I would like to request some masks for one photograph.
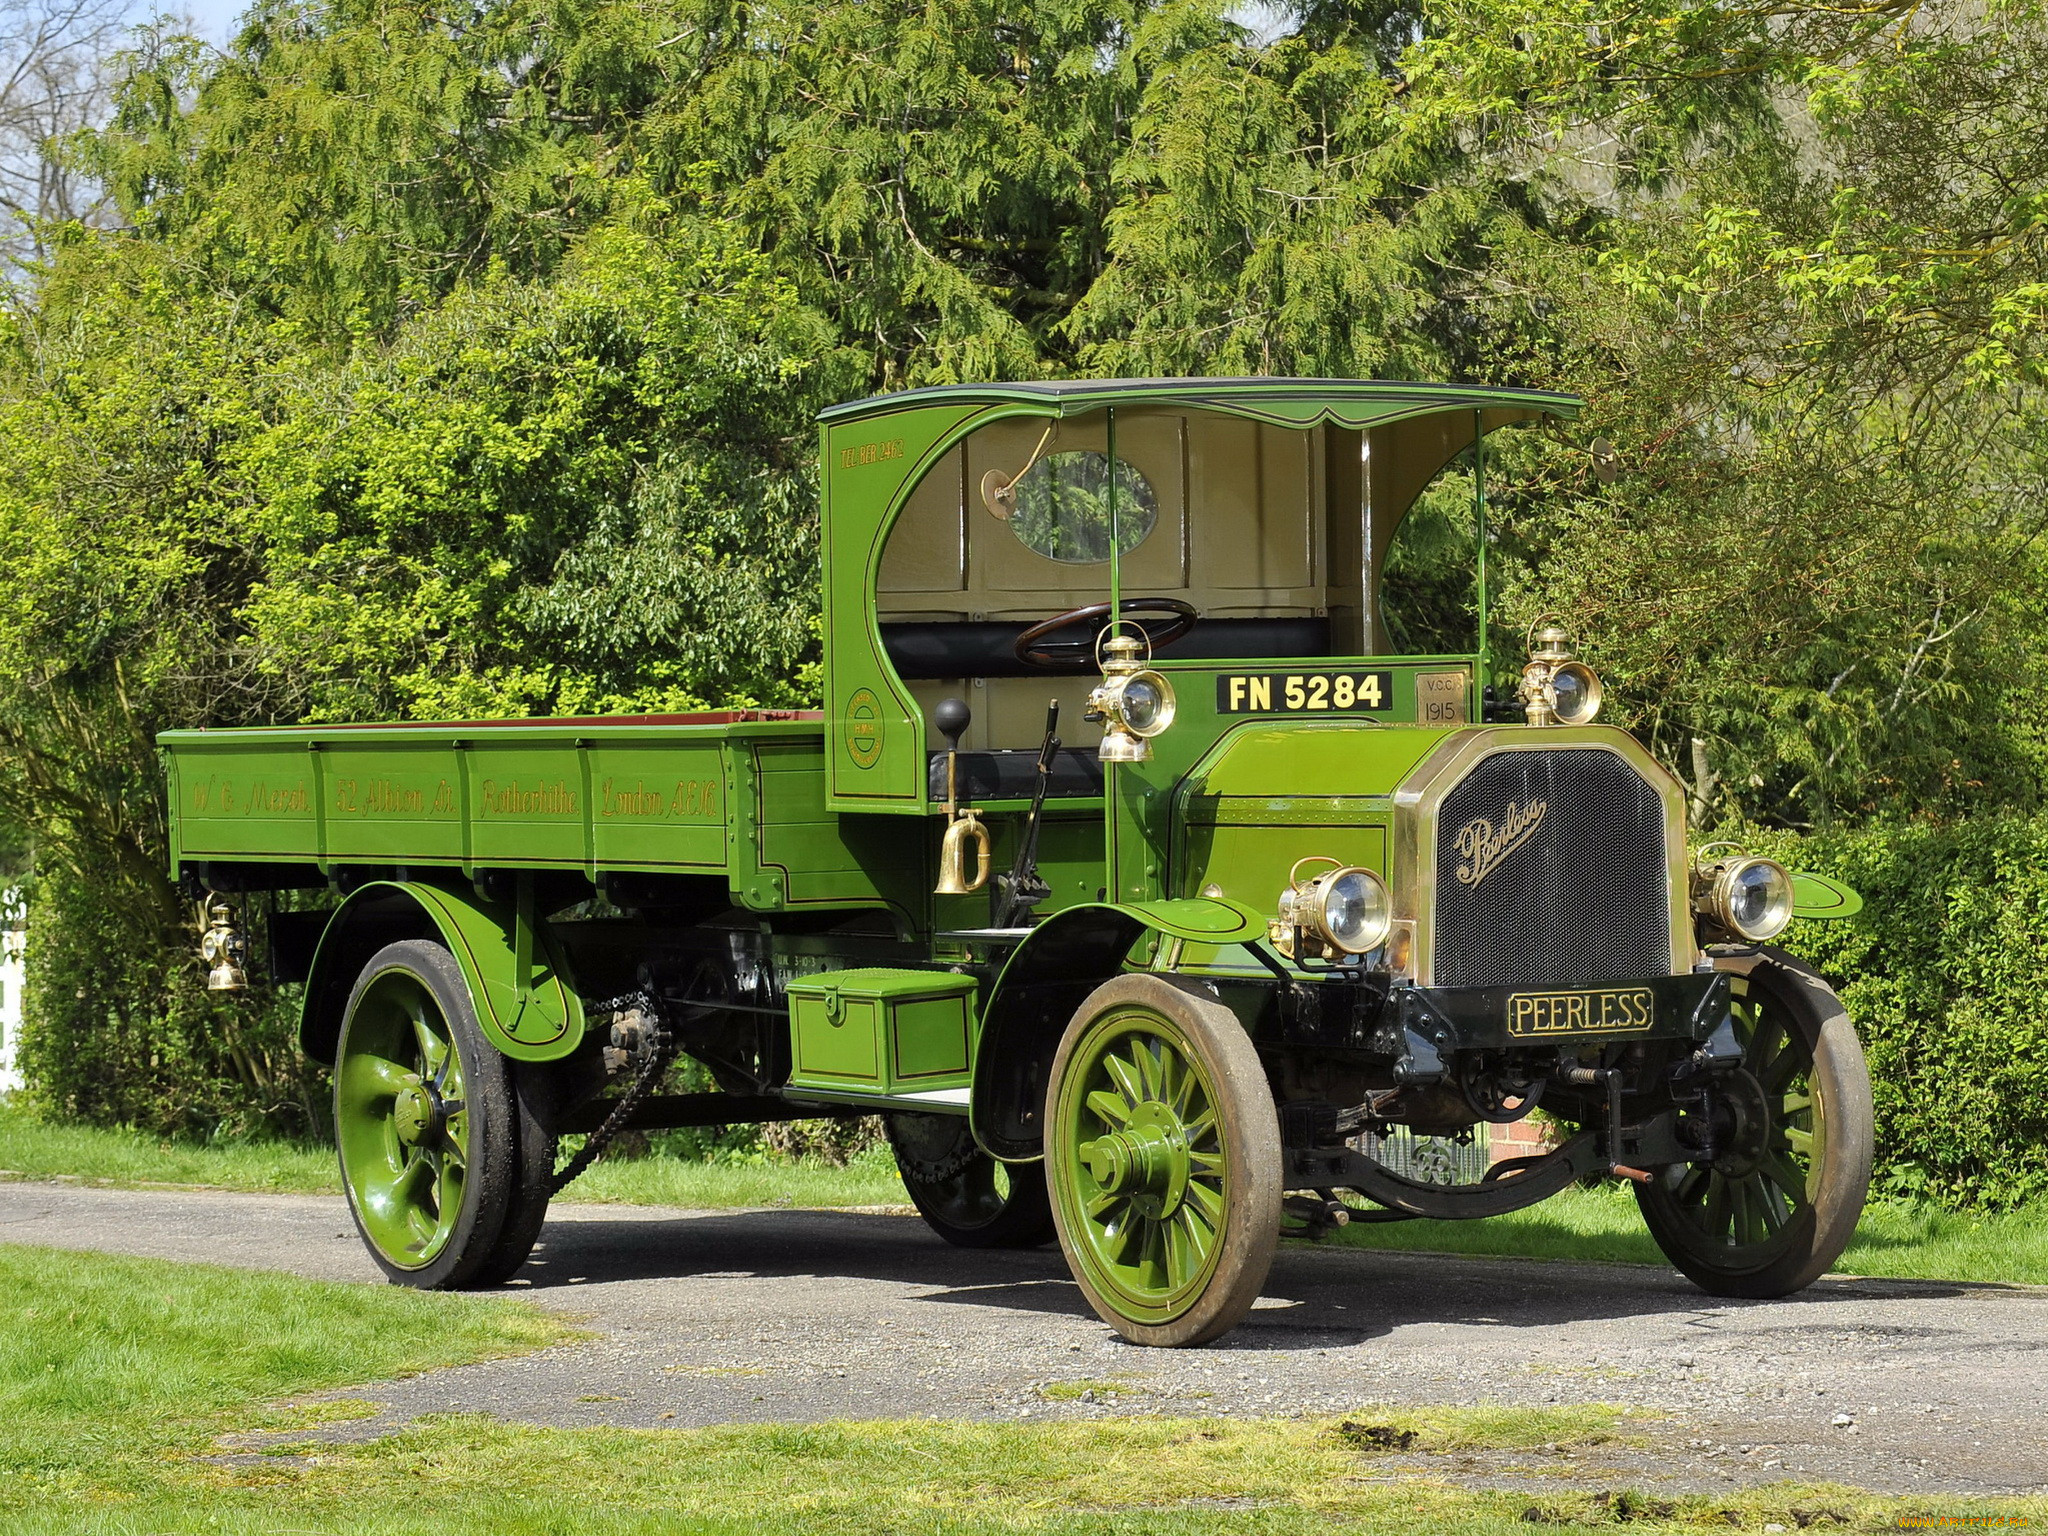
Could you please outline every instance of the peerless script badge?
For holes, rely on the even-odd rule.
[[[1544,816],[1547,802],[1533,800],[1525,806],[1510,801],[1498,826],[1484,818],[1475,818],[1459,830],[1455,838],[1455,849],[1465,861],[1455,871],[1460,883],[1476,886],[1535,832]]]

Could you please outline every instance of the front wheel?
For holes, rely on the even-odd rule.
[[[1649,1231],[1672,1263],[1711,1295],[1750,1298],[1778,1298],[1803,1288],[1830,1268],[1852,1237],[1867,1195],[1873,1152],[1873,1104],[1867,1068],[1852,1022],[1829,986],[1811,967],[1779,951],[1717,958],[1718,967],[1732,974],[1734,1029],[1744,1055],[1716,1096],[1713,1112],[1717,1155],[1711,1163],[1673,1166],[1636,1192]]]
[[[1158,976],[1129,973],[1092,991],[1068,1026],[1051,1068],[1046,1121],[1047,1179],[1062,1247],[1081,1290],[1100,1317],[1133,1343],[1169,1347],[1202,1344],[1230,1330],[1248,1314],[1267,1276],[1278,1244],[1283,1167],[1277,1114],[1263,1068],[1243,1026],[1227,1008]]]
[[[885,1117],[885,1129],[906,1189],[924,1221],[948,1243],[967,1249],[1017,1249],[1038,1247],[1056,1236],[1042,1168],[1035,1166],[1011,1166],[999,1162],[978,1148],[966,1117],[903,1112]]]
[[[421,1289],[445,1289],[490,1282],[507,1273],[507,1218],[518,1193],[517,1114],[508,1062],[488,1043],[476,1022],[466,984],[449,950],[428,940],[407,940],[383,947],[366,965],[352,992],[341,1029],[334,1075],[335,1126],[341,1171],[354,1221],[373,1258],[393,1281]]]

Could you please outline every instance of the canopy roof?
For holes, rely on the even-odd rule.
[[[1330,421],[1344,427],[1367,427],[1381,421],[1451,410],[1482,410],[1502,421],[1545,415],[1571,420],[1579,413],[1579,398],[1558,392],[1497,387],[1390,381],[1256,377],[1086,380],[946,385],[880,395],[832,406],[820,413],[820,421],[832,426],[937,404],[1021,404],[1058,419],[1112,406],[1169,405],[1216,410],[1282,425],[1305,427]]]

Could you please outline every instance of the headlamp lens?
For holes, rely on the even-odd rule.
[[[1171,725],[1175,711],[1175,699],[1170,683],[1156,671],[1142,671],[1128,678],[1118,691],[1118,713],[1126,729],[1136,736],[1147,738],[1158,735]]]
[[[1554,714],[1560,723],[1570,725],[1590,723],[1597,715],[1601,706],[1602,692],[1601,685],[1593,672],[1581,663],[1567,662],[1556,667],[1550,675],[1549,682]]]
[[[1324,937],[1343,952],[1358,954],[1374,950],[1385,941],[1391,922],[1391,901],[1385,884],[1369,871],[1350,867],[1325,878],[1320,895],[1320,924]]]
[[[1759,941],[1774,937],[1786,927],[1793,914],[1794,899],[1790,874],[1781,866],[1769,859],[1751,858],[1730,866],[1721,878],[1721,910],[1726,925],[1743,938]]]

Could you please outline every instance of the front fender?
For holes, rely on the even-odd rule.
[[[1265,936],[1266,919],[1249,908],[1223,899],[1191,898],[1127,904],[1087,904],[1066,909],[1044,920],[1012,954],[991,992],[978,1037],[970,1104],[971,1123],[978,1142],[991,1155],[1009,1162],[1029,1162],[1043,1155],[1042,1113],[1050,1065],[1066,1025],[1094,988],[1123,970],[1134,946],[1148,933],[1212,945],[1251,941]]]
[[[1859,893],[1844,883],[1818,874],[1792,871],[1795,917],[1826,920],[1847,918],[1861,912],[1863,900]]]
[[[364,964],[385,944],[409,937],[436,938],[450,950],[462,972],[483,1033],[506,1057],[529,1062],[557,1060],[571,1053],[581,1041],[585,1021],[582,1006],[546,928],[534,918],[531,897],[514,904],[483,901],[465,892],[416,881],[376,881],[351,894],[324,929],[308,976],[300,1026],[301,1047],[315,1060],[332,1062],[350,992]]]

